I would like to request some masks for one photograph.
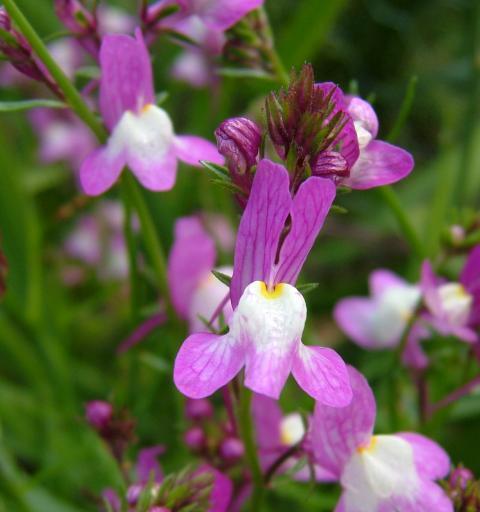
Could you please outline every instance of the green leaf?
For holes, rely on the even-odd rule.
[[[217,164],[203,160],[200,160],[200,164],[212,172],[218,177],[221,179],[228,179],[228,181],[230,181],[230,177],[228,169],[224,166],[221,166]]]
[[[33,108],[43,107],[48,108],[67,108],[67,105],[63,102],[57,100],[47,99],[35,99],[31,100],[7,101],[0,101],[0,112],[14,112],[32,109]]]
[[[304,295],[309,293],[315,289],[321,284],[319,283],[307,283],[305,284],[301,284],[297,286],[297,290]]]
[[[347,214],[348,212],[349,211],[345,208],[341,206],[333,204],[330,210],[330,211],[334,213],[341,214]]]
[[[100,78],[100,69],[96,66],[84,66],[79,68],[75,71],[75,75],[77,78],[96,79]]]
[[[235,78],[254,78],[262,80],[274,81],[275,77],[269,73],[268,73],[263,70],[245,68],[241,68],[223,67],[216,70],[218,75],[226,77]]]
[[[163,91],[155,95],[155,101],[157,106],[161,106],[168,98],[169,97],[169,93],[167,91]]]
[[[221,282],[227,286],[230,287],[231,283],[231,277],[221,272],[215,270],[211,270],[212,274]]]

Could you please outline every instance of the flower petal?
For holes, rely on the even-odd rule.
[[[289,174],[283,166],[264,159],[258,165],[247,206],[242,216],[238,232],[235,251],[234,270],[231,286],[231,298],[233,307],[236,307],[246,287],[251,283],[258,280],[269,282],[277,251],[278,242],[290,210],[291,200],[289,189]]]
[[[174,368],[174,382],[178,389],[189,398],[203,398],[209,396],[221,387],[228,383],[240,370],[244,363],[244,355],[243,346],[229,334],[222,336],[209,333],[199,333],[189,336],[183,343],[176,357]]]
[[[103,38],[100,53],[101,76],[99,101],[101,114],[107,126],[111,131],[126,110],[138,112],[144,105],[154,103],[155,99],[153,84],[152,71],[149,54],[142,37],[141,31],[137,29],[135,33],[135,38],[125,35],[107,35]]]
[[[205,464],[200,467],[197,474],[206,473],[211,473],[214,478],[213,487],[210,496],[210,506],[207,512],[228,512],[233,492],[233,483],[227,476],[209,465]]]
[[[401,148],[379,140],[373,140],[361,151],[358,159],[353,166],[349,177],[341,180],[342,185],[355,189],[362,190],[394,183],[406,177],[413,170],[414,162],[412,155]]]
[[[204,2],[204,7],[196,12],[208,27],[215,30],[224,31],[235,24],[249,12],[259,7],[263,4],[264,0],[216,0],[208,2]]]
[[[280,407],[278,401],[261,394],[254,393],[252,401],[252,415],[255,427],[256,436],[258,447],[260,452],[276,452],[282,445],[280,437],[280,428],[283,415]]]
[[[81,166],[79,175],[82,188],[87,195],[96,196],[101,194],[109,189],[116,181],[120,175],[125,164],[125,155],[123,151],[114,151],[107,145],[97,149],[88,156]]]
[[[415,498],[395,496],[386,502],[380,504],[378,512],[395,512],[399,511],[404,512],[454,512],[453,504],[444,491],[439,485],[427,480],[421,480],[420,485]]]
[[[386,269],[377,269],[370,274],[369,281],[369,285],[370,293],[374,296],[380,295],[389,289],[395,287],[403,287],[410,286],[409,283],[394,273]]]
[[[302,389],[320,403],[333,407],[343,407],[349,404],[352,398],[352,391],[348,374],[345,364],[339,355],[332,349],[313,346],[306,346],[299,342],[297,352],[294,357],[292,371],[294,378]]]
[[[294,284],[323,224],[332,204],[336,194],[336,188],[331,180],[312,176],[301,185],[293,200],[290,212],[291,220],[291,229],[284,242],[280,252],[279,262],[275,277],[275,283],[281,282]]]
[[[443,315],[443,310],[440,296],[437,289],[439,283],[439,279],[434,272],[431,264],[427,259],[422,263],[421,272],[421,288],[424,299],[427,306],[433,315],[440,317]]]
[[[429,331],[426,326],[419,322],[416,322],[413,326],[408,336],[406,346],[402,356],[402,362],[408,367],[419,370],[425,369],[429,365],[429,360],[422,348],[420,341],[423,339],[431,337]]]
[[[190,165],[200,167],[201,165],[198,161],[204,160],[221,165],[224,163],[224,159],[218,152],[216,146],[211,142],[200,137],[188,135],[181,135],[174,138],[174,146],[177,157],[184,162]]]
[[[316,403],[310,438],[316,461],[319,465],[335,474],[339,478],[345,465],[355,450],[369,441],[374,427],[376,412],[376,405],[373,393],[364,376],[352,367],[347,367],[353,393],[353,397],[349,405],[341,408],[327,406],[320,402]]]
[[[340,300],[336,305],[333,314],[336,322],[349,338],[360,346],[369,349],[380,348],[372,329],[375,314],[377,306],[373,300],[367,298],[357,297],[351,297]]]
[[[210,273],[214,266],[216,257],[216,251],[214,241],[204,229],[199,218],[195,216],[191,216],[178,219],[175,224],[174,242],[168,260],[168,277],[173,305],[182,318],[187,319],[193,295],[202,280],[209,277]]]
[[[375,111],[369,102],[359,97],[350,95],[345,95],[345,106],[349,114],[352,118],[354,122],[360,122],[364,128],[368,131],[373,139],[377,137],[379,123]]]
[[[174,185],[176,180],[177,164],[177,160],[174,151],[170,151],[163,155],[151,153],[147,154],[143,152],[143,148],[138,148],[138,152],[130,153],[128,159],[128,163],[133,173],[141,184],[146,188],[153,191],[163,191],[170,190]]]
[[[161,445],[158,445],[140,450],[137,461],[136,468],[136,472],[138,483],[147,484],[153,476],[153,481],[159,483],[160,483],[163,478],[163,473],[157,458],[165,452],[165,446]]]
[[[422,478],[434,480],[445,478],[448,474],[450,470],[450,460],[448,454],[438,444],[424,436],[413,432],[401,432],[396,434],[404,439],[412,445],[414,452],[414,458],[416,467],[419,474]]]

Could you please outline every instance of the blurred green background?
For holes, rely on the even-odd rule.
[[[108,451],[82,419],[86,400],[107,399],[129,410],[137,420],[138,446],[161,443],[169,447],[161,462],[167,470],[178,470],[190,458],[181,441],[183,423],[171,377],[171,359],[183,336],[159,329],[137,348],[118,358],[116,347],[135,325],[129,314],[129,303],[122,286],[101,284],[92,276],[81,288],[69,289],[61,281],[56,255],[77,214],[91,206],[87,205],[61,221],[56,212],[79,194],[70,171],[61,165],[45,167],[37,163],[37,138],[23,112],[0,115],[0,241],[9,263],[7,293],[0,307],[0,511],[70,512],[96,509],[93,499],[104,487],[121,485],[118,470]],[[271,19],[279,53],[288,68],[312,61],[318,81],[332,81],[373,100],[380,120],[380,138],[385,138],[395,123],[409,83],[417,77],[413,108],[396,142],[412,151],[417,165],[412,175],[396,188],[431,257],[436,255],[443,226],[455,219],[455,207],[478,207],[480,187],[479,76],[479,8],[476,0],[266,0],[266,7]],[[331,345],[369,377],[379,402],[378,431],[421,429],[446,447],[455,463],[462,462],[479,473],[480,394],[473,394],[420,427],[417,414],[415,392],[405,371],[390,372],[393,354],[363,352],[343,338],[330,317],[334,303],[343,296],[366,293],[368,272],[382,265],[415,280],[418,276],[418,266],[380,194],[376,190],[340,196],[337,202],[349,210],[346,215],[332,214],[305,267],[301,282],[319,282],[321,286],[306,296],[310,314],[304,340]],[[209,90],[195,90],[170,78],[169,69],[179,49],[162,38],[153,48],[157,90],[170,92],[165,105],[179,131],[212,137],[213,130],[226,117],[258,111],[259,100],[277,84],[251,79],[224,79],[217,98]],[[145,193],[163,243],[167,248],[171,245],[173,222],[179,216],[202,210],[226,213],[235,225],[239,217],[228,192],[214,187],[204,172],[185,168],[179,172],[177,185],[171,192],[160,194]],[[450,339],[427,344],[436,359],[428,375],[432,397],[438,399],[465,381],[475,368],[467,367],[467,348]],[[269,510],[332,511],[338,490],[326,486],[308,487],[281,479],[269,494]],[[44,37],[61,29],[49,0],[17,0],[32,23]],[[281,400],[287,411],[299,406],[310,411],[313,405],[292,383]],[[146,285],[142,291],[146,305],[156,306],[156,291]],[[3,88],[0,99],[22,99],[23,92]],[[136,1],[111,2],[135,13]]]

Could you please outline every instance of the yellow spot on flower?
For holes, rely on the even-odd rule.
[[[148,112],[148,111],[152,106],[152,104],[148,103],[144,105],[141,110],[141,114],[144,114]]]
[[[271,290],[268,289],[265,282],[260,282],[260,291],[263,296],[268,299],[275,299],[281,296],[283,292],[284,285],[281,283],[278,284]]]
[[[372,436],[368,444],[366,445],[360,446],[356,449],[359,454],[370,453],[374,450],[377,443],[377,439],[376,436]]]

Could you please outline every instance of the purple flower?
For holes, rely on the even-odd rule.
[[[245,385],[254,391],[277,399],[291,371],[301,388],[317,399],[334,406],[346,405],[352,397],[345,366],[341,358],[332,349],[302,345],[301,338],[306,318],[306,305],[302,296],[293,285],[324,221],[335,196],[335,187],[331,181],[313,176],[302,184],[293,200],[289,190],[289,175],[285,168],[268,160],[262,160],[258,166],[248,203],[241,220],[236,244],[234,269],[230,292],[234,311],[229,323],[229,332],[222,336],[204,332],[191,335],[182,345],[175,361],[174,380],[179,390],[191,398],[201,398],[211,394],[231,380],[245,365]]]
[[[177,219],[175,226],[175,237],[168,261],[168,278],[174,307],[181,317],[188,320],[191,332],[203,331],[207,330],[203,319],[209,321],[223,301],[226,303],[220,308],[226,322],[230,318],[232,311],[228,296],[229,291],[227,286],[218,280],[211,272],[215,265],[216,255],[215,243],[203,227],[199,218],[194,216]],[[217,270],[230,276],[233,270],[229,267],[221,267]],[[212,324],[215,328],[220,326],[216,319]],[[191,258],[194,253],[196,258]]]
[[[443,335],[453,335],[466,342],[473,343],[479,339],[478,334],[472,329],[480,324],[480,245],[474,248],[470,253],[461,272],[459,282],[446,282],[436,276],[430,263],[426,261],[422,264],[421,285],[425,302],[429,311],[428,320],[434,328]]]
[[[215,131],[216,140],[219,153],[225,157],[226,163],[230,171],[236,175],[243,175],[253,166],[257,163],[258,154],[261,142],[261,130],[256,123],[246,118],[240,117],[224,120]]]
[[[317,402],[312,425],[311,441],[317,463],[332,473],[341,484],[343,492],[334,512],[389,512],[395,510],[406,512],[453,512],[453,505],[442,489],[434,481],[445,477],[450,469],[449,457],[439,445],[420,434],[407,432],[390,435],[372,435],[375,422],[376,408],[374,396],[365,378],[354,368],[348,367],[353,391],[353,399],[346,408],[333,408]]]
[[[85,413],[86,418],[89,424],[94,428],[99,431],[105,430],[109,425],[113,415],[113,408],[111,404],[105,401],[95,400],[96,401],[91,401],[86,404]]]
[[[135,38],[123,35],[108,35],[104,37],[100,52],[101,79],[100,84],[100,110],[105,123],[111,134],[106,144],[92,153],[84,162],[80,170],[80,179],[85,192],[90,195],[98,195],[109,189],[119,177],[124,166],[128,166],[143,186],[151,190],[160,191],[171,189],[175,182],[178,159],[192,165],[199,165],[199,160],[203,159],[219,163],[224,162],[213,144],[197,136],[178,136],[174,134],[172,123],[167,113],[155,105],[152,71],[149,55],[140,31],[137,29]]]
[[[367,189],[394,183],[408,176],[413,169],[414,163],[412,155],[403,149],[383,141],[376,139],[378,128],[378,121],[375,111],[369,103],[359,97],[351,96],[346,96],[344,106],[353,121],[360,151],[358,158],[351,168],[348,176],[340,179],[339,184],[355,189]]]

